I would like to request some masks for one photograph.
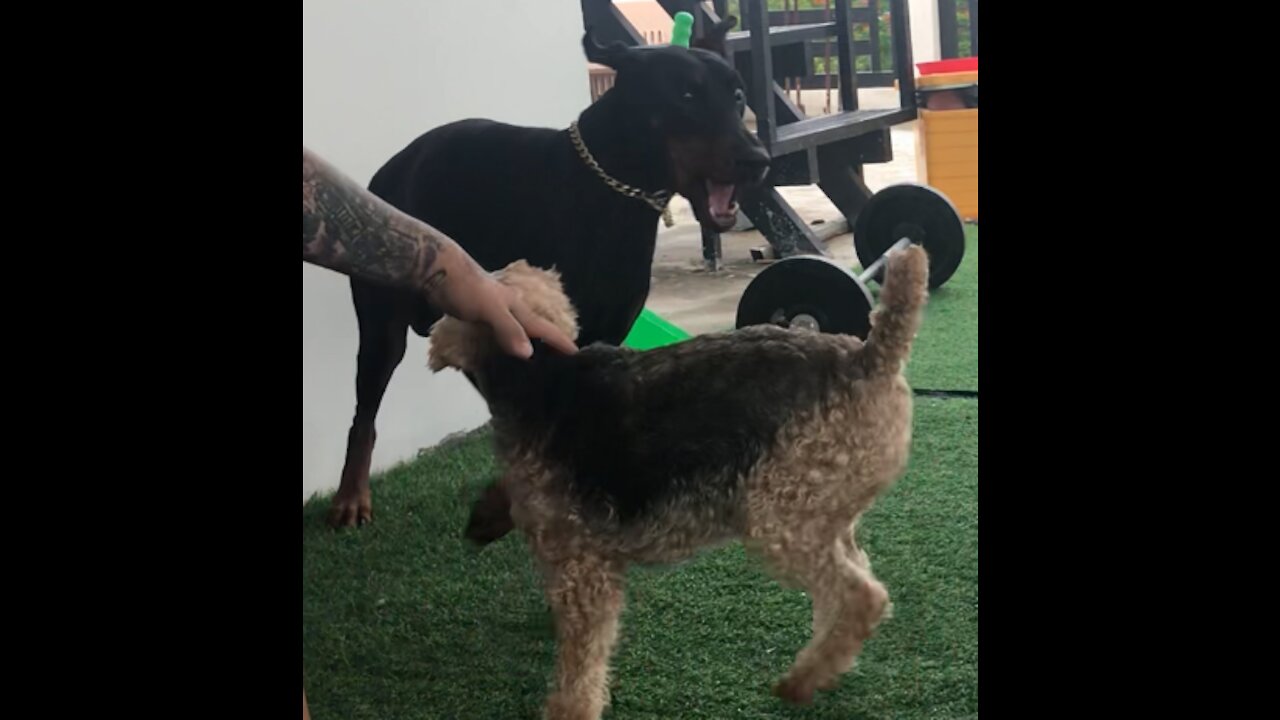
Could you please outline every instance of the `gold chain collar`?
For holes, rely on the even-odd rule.
[[[578,128],[578,124],[574,120],[569,127],[569,132],[571,140],[578,154],[585,164],[603,180],[606,185],[615,191],[625,196],[640,199],[662,214],[664,223],[668,228],[674,224],[669,207],[672,193],[665,190],[654,193],[649,193],[637,188],[618,181],[605,172],[594,158],[583,141]]]

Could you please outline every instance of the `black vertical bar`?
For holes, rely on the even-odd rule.
[[[704,227],[701,228],[702,236],[702,251],[705,267],[710,271],[714,271],[719,269],[719,264],[722,257],[722,242],[720,233],[708,229]]]
[[[970,57],[978,57],[978,0],[968,0],[969,10],[969,19],[970,25],[969,29],[971,42],[970,53]]]
[[[798,78],[797,82],[800,88],[807,89],[808,80],[814,76],[815,44],[811,41],[806,41],[802,46],[804,61],[804,72],[802,76]]]
[[[744,8],[749,6],[748,23],[751,44],[752,94],[755,100],[754,108],[757,122],[757,135],[766,148],[771,146],[776,137],[776,116],[772,95],[773,78],[772,57],[768,34],[768,12],[764,0],[741,0],[740,6]]]
[[[850,5],[853,0],[833,0],[836,4],[835,9],[837,40],[839,87],[841,111],[848,112],[858,108],[856,68],[852,51],[852,26],[850,16]]]
[[[959,34],[958,29],[956,0],[937,0],[941,59],[953,59],[959,57]]]
[[[658,3],[668,15],[673,16],[680,11],[688,11],[692,13],[692,7],[693,3],[688,0],[657,0]]]
[[[819,153],[819,187],[845,217],[852,229],[858,216],[869,201],[873,194],[865,183],[861,165],[835,145],[827,145]]]
[[[891,37],[894,53],[895,72],[899,83],[900,95],[900,108],[916,108],[913,56],[911,46],[910,25],[908,15],[907,0],[891,0]]]
[[[882,71],[882,64],[880,56],[880,45],[878,0],[868,0],[868,4],[869,18],[868,22],[870,49],[871,54],[870,61],[870,68],[873,73]]]
[[[693,34],[691,40],[703,38],[710,27],[707,22],[705,7],[700,1],[695,3],[689,3],[686,11],[690,13],[694,19]],[[671,13],[673,18],[675,13]]]
[[[713,9],[717,16],[722,20],[727,16],[728,10],[728,0],[713,0]]]

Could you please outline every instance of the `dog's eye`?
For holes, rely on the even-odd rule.
[[[694,91],[688,90],[683,93],[682,98],[685,101],[690,102],[695,99]]]

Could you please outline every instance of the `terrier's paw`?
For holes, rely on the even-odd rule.
[[[788,676],[774,686],[772,693],[786,702],[798,705],[807,705],[813,702],[817,686],[806,678]]]

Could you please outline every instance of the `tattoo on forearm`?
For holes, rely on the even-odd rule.
[[[404,288],[430,292],[439,288],[446,276],[443,269],[432,270],[442,249],[440,238],[380,200],[303,147],[303,260],[365,279]]]
[[[435,293],[444,283],[447,278],[447,271],[441,268],[430,275],[422,286],[426,293],[430,295]]]

